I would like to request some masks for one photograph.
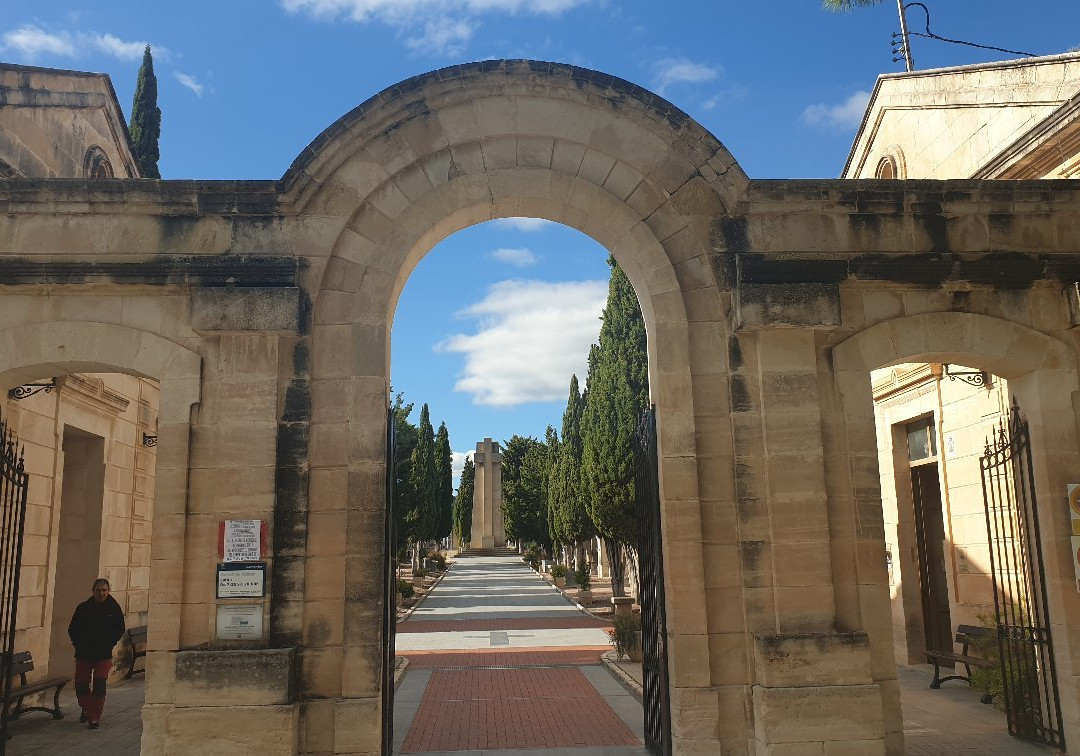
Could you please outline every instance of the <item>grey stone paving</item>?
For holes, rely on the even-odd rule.
[[[961,682],[955,681],[946,683],[938,690],[929,689],[929,683],[932,678],[932,669],[928,664],[918,667],[898,667],[897,672],[901,690],[901,700],[903,709],[906,753],[914,755],[1023,756],[1045,756],[1056,753],[1055,750],[1031,744],[1009,736],[1004,712],[992,706],[979,703],[980,694]]]
[[[7,756],[105,756],[123,756],[139,754],[142,727],[141,710],[144,698],[143,678],[139,677],[109,686],[105,710],[99,730],[91,731],[78,721],[80,711],[70,683],[60,698],[64,719],[54,721],[49,714],[38,712],[28,713],[8,726],[13,738],[7,743]]]

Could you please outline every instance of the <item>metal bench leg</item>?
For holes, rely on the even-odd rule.
[[[939,663],[936,659],[932,659],[931,661],[934,667],[934,677],[930,684],[930,689],[939,689],[941,684]]]
[[[53,720],[58,720],[63,718],[63,714],[59,702],[59,698],[64,685],[64,683],[56,687],[54,695],[54,705],[52,713]]]

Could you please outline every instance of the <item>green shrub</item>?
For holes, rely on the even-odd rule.
[[[423,578],[428,576],[428,571],[422,567],[413,570],[413,577]]]
[[[618,658],[621,660],[626,658],[629,650],[638,647],[638,634],[641,629],[641,622],[640,615],[636,613],[627,613],[614,616],[613,627],[607,630],[610,644],[614,647]]]
[[[411,598],[416,594],[413,585],[408,581],[399,579],[397,582],[397,592],[404,598]]]
[[[532,569],[537,570],[539,567],[541,560],[541,556],[535,544],[530,544],[524,553],[522,558]]]
[[[550,571],[550,575],[554,578],[565,578],[568,573],[567,567],[563,565],[556,564],[551,567]]]
[[[445,571],[447,568],[446,556],[440,552],[433,552],[426,557],[436,563],[436,569],[441,572]]]
[[[591,574],[588,568],[575,570],[575,578],[577,585],[580,590],[589,590],[591,583]]]

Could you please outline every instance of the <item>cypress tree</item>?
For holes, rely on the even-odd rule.
[[[558,531],[558,523],[559,505],[556,495],[556,490],[553,483],[560,457],[560,450],[561,444],[557,432],[549,425],[547,429],[547,443],[549,450],[548,483],[547,490],[547,514],[546,518],[548,554],[553,553],[560,542]]]
[[[445,538],[451,534],[453,526],[453,507],[454,501],[452,464],[452,455],[447,428],[444,421],[440,426],[435,439],[435,472],[437,491],[437,497],[436,538],[441,539]]]
[[[548,455],[546,445],[534,438],[515,435],[505,445],[502,457],[502,505],[504,529],[508,540],[516,541],[522,544],[546,542],[546,482],[548,467]]]
[[[413,518],[412,513],[415,507],[415,498],[412,491],[412,456],[417,444],[418,430],[408,419],[414,405],[404,403],[403,394],[399,393],[394,397],[393,414],[395,425],[395,455],[393,472],[394,476],[394,511],[396,531],[396,548],[398,552],[403,552],[408,543],[413,541]]]
[[[634,434],[642,411],[648,407],[648,369],[646,336],[642,314],[631,284],[612,257],[607,260],[612,271],[598,347],[590,356],[588,394],[582,420],[582,470],[589,514],[599,533],[607,539],[612,571],[613,590],[621,594],[620,544],[636,552],[638,533],[632,447]]]
[[[158,179],[160,175],[158,168],[161,112],[157,104],[157,80],[154,71],[150,46],[148,44],[144,51],[143,61],[138,73],[137,83],[132,108],[129,129],[134,155],[142,177]]]
[[[425,402],[421,410],[416,446],[411,456],[411,493],[413,497],[413,507],[407,518],[415,547],[413,561],[414,567],[418,567],[421,559],[421,549],[424,542],[438,537],[436,533],[437,521],[437,497],[438,491],[435,472],[435,439],[428,406]]]
[[[458,544],[463,547],[471,542],[471,526],[473,505],[475,470],[471,457],[466,457],[454,505],[455,521],[455,531],[458,535]]]
[[[561,441],[558,448],[558,456],[551,474],[550,490],[555,512],[556,533],[560,543],[567,546],[578,543],[595,535],[595,527],[589,516],[582,478],[582,448],[581,425],[586,400],[579,391],[578,378],[573,374],[570,383],[567,405],[563,417]]]

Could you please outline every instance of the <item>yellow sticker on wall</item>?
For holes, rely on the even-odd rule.
[[[1080,484],[1067,484],[1067,490],[1071,513],[1071,517],[1075,520],[1080,519]]]

